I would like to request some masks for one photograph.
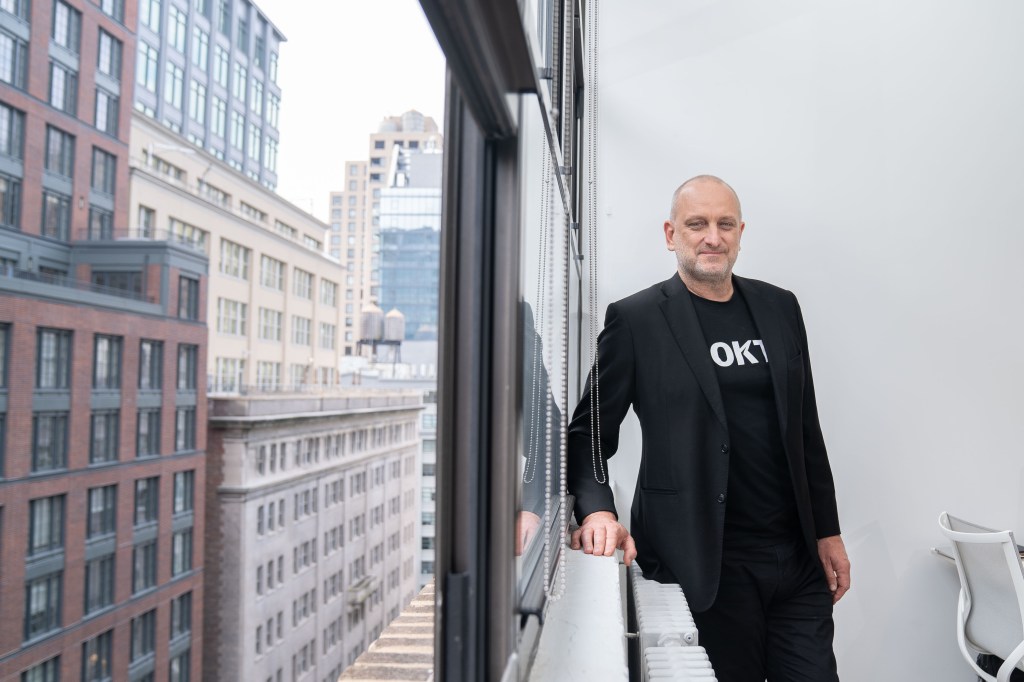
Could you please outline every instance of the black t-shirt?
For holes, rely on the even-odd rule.
[[[717,302],[691,295],[717,376],[725,409],[730,441],[728,483],[724,540],[724,549],[746,549],[783,542],[800,536],[794,494],[782,441],[778,412],[768,362],[773,350],[765,348],[745,301],[737,289],[729,302]]]

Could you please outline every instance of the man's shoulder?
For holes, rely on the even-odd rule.
[[[740,287],[744,293],[755,293],[769,300],[776,301],[796,301],[796,297],[793,292],[782,287],[760,280],[734,275],[734,280]]]
[[[643,308],[657,304],[671,294],[671,290],[674,283],[672,277],[667,280],[656,283],[646,288],[613,302],[609,306],[625,311]],[[678,275],[672,276],[678,281]],[[679,286],[682,287],[682,283],[679,279]]]

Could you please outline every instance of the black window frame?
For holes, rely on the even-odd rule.
[[[63,569],[26,580],[25,591],[25,601],[23,635],[23,640],[27,642],[43,636],[60,628],[62,620],[63,592]],[[37,613],[33,611],[33,590],[35,586],[44,587],[46,595],[45,609]],[[40,615],[42,623],[36,625]]]
[[[177,390],[191,392],[197,390],[199,346],[195,344],[178,344],[177,381]]]
[[[123,337],[105,334],[94,334],[94,341],[92,385],[93,389],[116,390],[121,388],[123,352]]]
[[[89,463],[92,465],[113,463],[119,461],[120,439],[120,410],[116,409],[92,410],[90,421]]]
[[[118,487],[116,483],[88,489],[86,503],[86,539],[91,540],[116,534],[117,500]]]
[[[36,498],[29,501],[28,508],[29,528],[26,557],[31,558],[52,554],[64,551],[66,530],[66,495],[60,494]],[[44,544],[37,541],[37,537],[45,532],[47,540]],[[39,523],[46,526],[45,530],[40,530]],[[44,509],[48,510],[45,514],[46,518],[42,518]]]
[[[113,629],[101,633],[94,637],[82,643],[82,682],[106,682],[113,679],[112,671],[113,663]]]
[[[134,544],[132,552],[132,594],[136,595],[155,588],[158,583],[158,550],[157,541],[154,539]]]
[[[199,320],[200,316],[199,311],[200,281],[198,278],[185,275],[179,276],[178,299],[178,316],[180,319],[195,320]]]
[[[32,434],[32,453],[31,472],[38,473],[67,469],[69,417],[68,411],[40,411],[33,413]],[[44,427],[48,434],[47,442],[46,459],[41,457],[41,444]]]
[[[36,380],[35,385],[37,389],[47,389],[66,390],[70,388],[71,384],[72,352],[73,333],[71,330],[39,327],[37,331],[36,358]],[[44,382],[42,356],[45,341],[51,334],[55,340],[55,355],[54,359],[55,367],[54,375],[51,382],[49,376],[45,377],[48,381]]]
[[[136,479],[134,483],[133,512],[133,527],[138,528],[158,523],[159,515],[159,476],[153,476]]]
[[[115,588],[116,554],[106,554],[86,561],[85,566],[83,614],[89,615],[106,609],[114,605]]]
[[[136,458],[160,456],[162,409],[158,408],[140,408],[137,413],[136,428]]]
[[[139,372],[138,389],[143,390],[160,390],[163,386],[163,352],[164,344],[163,340],[140,339]],[[144,348],[149,348],[148,352]]]

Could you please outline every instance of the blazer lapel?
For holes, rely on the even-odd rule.
[[[659,304],[671,331],[685,359],[693,372],[713,411],[723,426],[727,428],[725,413],[719,385],[711,362],[710,353],[691,299],[678,273],[663,283],[661,289],[665,297]]]
[[[778,314],[772,310],[771,305],[741,277],[734,276],[734,283],[744,296],[756,327],[763,340],[773,385],[783,442],[786,442],[788,393],[786,345]]]

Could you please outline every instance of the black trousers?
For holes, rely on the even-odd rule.
[[[784,544],[752,550],[726,552],[723,558],[720,585],[715,601],[708,611],[693,614],[698,630],[699,644],[706,649],[719,682],[838,682],[833,646],[834,627],[832,598],[817,556],[812,557],[802,540]]]

